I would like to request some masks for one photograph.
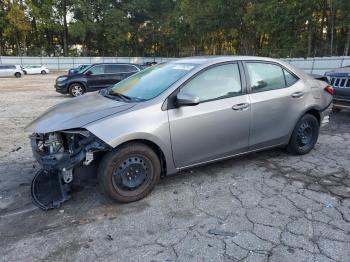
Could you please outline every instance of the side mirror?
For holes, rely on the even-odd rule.
[[[177,95],[177,105],[180,106],[194,106],[199,104],[200,100],[200,98],[199,97],[194,95],[190,93],[183,92],[179,92]]]
[[[85,73],[88,77],[89,76],[92,75],[92,70],[91,72],[90,70]]]

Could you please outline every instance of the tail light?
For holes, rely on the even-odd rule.
[[[325,91],[331,95],[333,96],[334,94],[334,90],[332,86],[330,85],[329,85],[325,87]]]

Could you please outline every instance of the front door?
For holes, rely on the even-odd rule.
[[[250,150],[258,149],[276,145],[286,143],[293,128],[305,107],[305,90],[302,81],[286,69],[275,63],[263,62],[245,62],[245,66],[250,84],[251,117],[250,142]]]
[[[180,91],[190,93],[200,98],[200,103],[195,106],[184,106],[168,110],[173,156],[176,167],[181,168],[198,164],[240,153],[246,151],[248,147],[250,118],[250,107],[249,96],[243,92],[239,68],[237,63],[217,65],[199,73],[182,87]]]
[[[88,89],[89,91],[93,91],[108,87],[107,78],[108,80],[108,75],[105,74],[105,65],[99,64],[101,65],[96,65],[90,68],[87,72],[89,72],[90,73],[86,75]]]

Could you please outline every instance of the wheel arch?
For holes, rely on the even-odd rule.
[[[85,93],[87,89],[86,83],[85,83],[81,81],[73,81],[69,83],[68,86],[68,91],[73,84],[78,84],[82,85],[85,90],[84,89]]]
[[[320,125],[321,123],[321,115],[320,111],[314,108],[310,108],[310,109],[306,111],[303,115],[309,114],[313,115],[318,121]]]
[[[157,155],[161,163],[161,175],[163,176],[167,174],[167,160],[165,155],[163,151],[159,145],[153,141],[152,141],[148,139],[133,139],[126,141],[117,145],[115,148],[116,149],[117,149],[122,146],[124,146],[131,143],[140,143],[145,145],[152,149]]]
[[[307,114],[311,114],[311,115],[315,116],[319,123],[320,125],[321,123],[321,110],[318,106],[314,105],[316,106],[311,106],[307,108],[303,111],[302,112],[297,119],[293,125],[293,127],[288,136],[287,144],[289,142],[292,135],[294,129],[299,120],[305,115]]]

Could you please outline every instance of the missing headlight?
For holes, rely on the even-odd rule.
[[[95,152],[108,150],[110,147],[87,130],[68,130],[44,134],[34,134],[30,137],[33,154],[35,158],[43,168],[44,173],[40,171],[32,182],[32,190],[33,198],[40,208],[48,209],[58,206],[51,203],[61,203],[69,199],[68,188],[74,177],[74,167],[84,164],[88,165],[93,161]],[[47,185],[58,187],[61,190],[48,190]],[[51,196],[51,192],[57,192]],[[55,201],[49,201],[51,197]]]

